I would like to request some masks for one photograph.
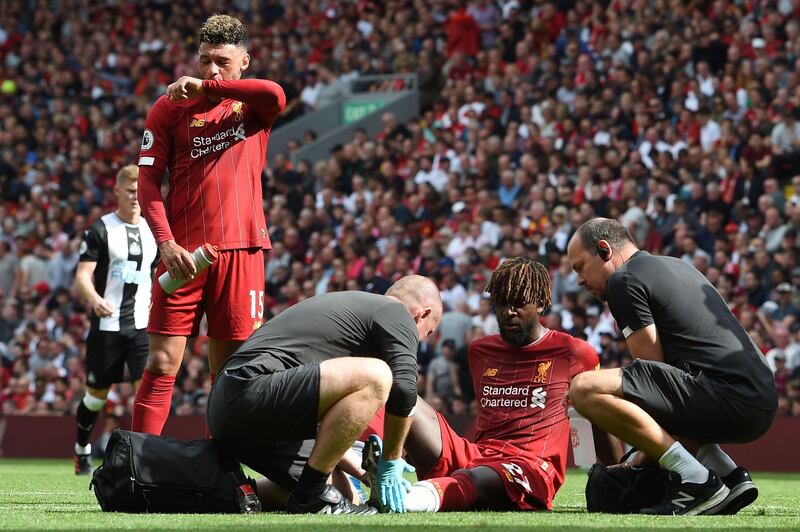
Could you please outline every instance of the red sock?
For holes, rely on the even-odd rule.
[[[462,473],[456,473],[449,477],[444,477],[429,479],[426,480],[433,484],[440,496],[440,506],[439,511],[462,511],[474,509],[477,498],[477,493],[474,485],[471,479],[466,475]]]
[[[145,370],[136,394],[131,424],[131,430],[135,432],[141,432],[160,435],[169,413],[171,404],[172,392],[176,377],[171,375],[161,375]]]
[[[207,420],[206,418],[205,425],[204,433],[206,439],[210,439],[213,437],[208,426]],[[215,372],[210,372],[210,378],[212,386],[215,382],[217,375]]]

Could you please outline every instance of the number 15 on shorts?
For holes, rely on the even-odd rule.
[[[251,318],[255,320],[257,319],[259,320],[263,319],[264,313],[264,291],[249,290],[250,302],[250,310]]]

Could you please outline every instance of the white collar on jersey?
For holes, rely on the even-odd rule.
[[[539,338],[530,343],[526,345],[521,347],[520,349],[528,347],[534,346],[541,342],[551,331],[550,329],[543,327],[540,328],[544,331]]]

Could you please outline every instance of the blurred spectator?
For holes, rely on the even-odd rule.
[[[587,342],[600,354],[603,350],[601,335],[606,334],[610,335],[614,332],[607,322],[601,319],[600,314],[600,309],[596,306],[590,306],[585,310],[586,322],[583,333]]]
[[[427,373],[428,366],[433,359],[439,356],[439,351],[437,350],[438,334],[427,337],[422,341],[421,341],[419,346],[417,359],[419,370],[423,375]]]
[[[451,339],[447,339],[442,344],[441,351],[441,355],[433,359],[428,366],[426,381],[425,399],[437,396],[441,398],[447,402],[454,398],[459,398],[463,395],[460,387],[459,372],[458,366],[455,361],[455,355],[456,351],[455,342]]]
[[[0,294],[9,298],[14,298],[16,291],[16,274],[19,262],[18,258],[14,254],[10,252],[10,246],[8,242],[0,240]]]
[[[775,380],[775,384],[779,399],[778,409],[783,413],[789,413],[791,406],[788,395],[788,387],[791,377],[791,373],[786,364],[785,356],[783,352],[777,352],[774,357],[774,367],[773,371]]]
[[[795,175],[800,173],[800,124],[796,119],[794,111],[788,108],[780,109],[779,120],[772,129],[771,134],[772,152],[776,173],[782,174]]]
[[[487,297],[481,297],[477,311],[472,318],[473,332],[475,327],[479,327],[484,335],[489,335],[499,333],[499,327],[497,319],[491,307],[490,299]]]
[[[438,334],[440,339],[439,348],[441,351],[445,342],[449,340],[453,342],[454,349],[458,350],[467,343],[468,335],[473,325],[466,302],[461,300],[452,310],[449,306],[445,306],[445,311],[442,316],[438,330]]]
[[[506,257],[523,254],[546,264],[553,276],[553,308],[544,318],[546,326],[588,336],[605,366],[616,367],[631,360],[602,303],[585,296],[563,256],[564,244],[577,226],[594,215],[623,219],[647,251],[684,258],[712,281],[764,353],[782,343],[771,332],[789,326],[795,341],[783,348],[790,371],[799,334],[794,330],[800,293],[800,123],[800,32],[789,2],[649,3],[642,9],[621,9],[618,2],[386,2],[342,3],[325,10],[299,2],[233,2],[225,8],[248,23],[252,74],[276,80],[287,93],[287,109],[276,127],[345,94],[352,82],[358,90],[382,90],[382,84],[359,83],[362,76],[404,71],[417,73],[423,102],[420,116],[406,123],[385,111],[380,133],[353,132],[326,160],[291,162],[285,155],[270,155],[264,185],[273,253],[266,265],[269,316],[314,293],[345,288],[383,293],[397,276],[416,272],[436,279],[454,319],[449,335],[460,346],[477,321],[490,332],[492,325],[477,282]],[[66,0],[47,4],[14,2],[2,5],[0,60],[0,346],[5,376],[3,409],[18,412],[72,407],[81,394],[78,373],[85,346],[86,311],[69,288],[72,254],[83,230],[111,206],[110,183],[117,168],[137,156],[145,111],[173,78],[194,72],[194,22],[211,13],[209,2],[107,3],[85,10],[82,2]],[[192,362],[204,343],[201,337],[189,346],[176,390],[174,412],[202,412],[207,370]],[[787,412],[800,413],[800,375],[786,384]],[[59,347],[66,330],[71,333],[76,347]],[[434,345],[425,345],[419,358],[434,357]],[[445,410],[462,406],[448,398],[438,404]],[[316,140],[310,135],[295,145]]]

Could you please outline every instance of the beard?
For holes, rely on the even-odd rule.
[[[503,326],[500,326],[500,334],[504,341],[509,344],[516,347],[522,347],[532,342],[533,340],[534,322],[521,324],[516,331],[510,332]]]

